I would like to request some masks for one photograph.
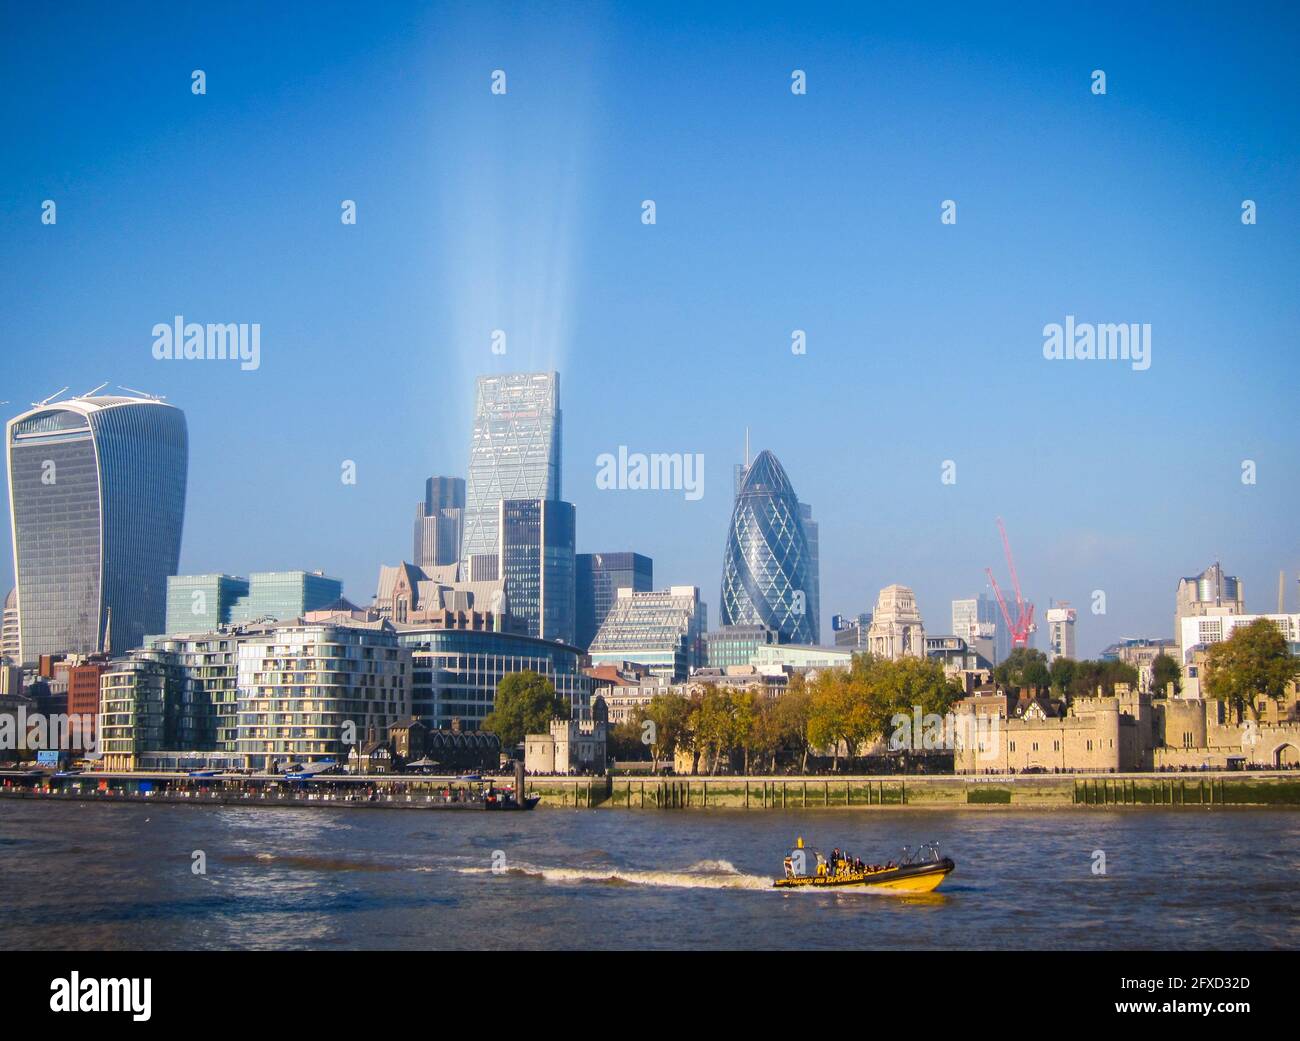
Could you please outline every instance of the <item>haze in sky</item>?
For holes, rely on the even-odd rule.
[[[1061,6],[1052,18],[940,4],[930,8],[577,4],[319,5],[289,12],[254,4],[5,9],[0,34],[0,359],[6,418],[67,384],[78,393],[105,381],[164,395],[187,414],[191,447],[183,572],[323,568],[360,604],[372,596],[379,565],[410,558],[412,516],[429,474],[465,475],[476,374],[556,368],[561,372],[566,497],[577,505],[579,552],[632,549],[654,557],[656,584],[698,583],[716,624],[722,555],[744,435],[776,454],[820,524],[822,639],[832,614],[866,611],[889,582],[913,586],[929,633],[948,631],[951,599],[986,591],[985,566],[1006,578],[995,518],[1005,517],[1027,597],[1075,604],[1082,655],[1124,636],[1171,636],[1176,581],[1218,560],[1244,580],[1249,610],[1274,610],[1278,570],[1287,569],[1287,609],[1298,610],[1296,343],[1300,249],[1297,14],[1279,5],[1176,5],[1154,14],[1119,5]],[[152,328],[182,315],[187,321],[261,324],[261,365],[154,359]],[[597,456],[628,450],[704,454],[704,494],[597,489]],[[1150,364],[1044,358],[1045,326],[1076,323],[1150,325]],[[3,556],[0,584],[12,585],[12,554]],[[42,224],[43,201],[56,202],[57,223]]]

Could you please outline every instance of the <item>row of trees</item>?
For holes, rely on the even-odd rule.
[[[1139,679],[1138,670],[1132,665],[1117,661],[1081,660],[1059,657],[1049,663],[1044,652],[1031,648],[1015,648],[1005,660],[995,667],[993,677],[998,686],[1019,691],[1028,690],[1066,700],[1094,695],[1099,687],[1106,696],[1113,696],[1116,684],[1123,683],[1136,687]],[[1177,664],[1166,656],[1162,656],[1173,669],[1177,674]]]
[[[690,696],[671,692],[655,697],[632,721],[614,729],[616,757],[670,759],[681,749],[691,754],[693,771],[714,774],[726,762],[747,772],[775,771],[782,762],[806,770],[810,750],[833,748],[833,768],[838,769],[842,749],[851,757],[859,748],[891,734],[894,715],[944,714],[963,691],[944,675],[941,663],[915,657],[891,661],[866,654],[855,656],[850,670],[820,670],[810,682],[795,675],[787,691],[775,700],[754,689],[733,690],[707,684]]]

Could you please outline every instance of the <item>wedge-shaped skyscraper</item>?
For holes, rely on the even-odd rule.
[[[18,600],[20,655],[24,663],[36,663],[43,654],[65,652],[124,651],[140,646],[145,635],[164,632],[167,580],[178,568],[187,478],[187,427],[182,411],[157,399],[118,396],[86,396],[37,406],[7,422],[6,435],[12,540]]]
[[[812,574],[813,560],[797,497],[782,466],[770,451],[764,451],[748,466],[736,496],[723,563],[721,619],[723,626],[762,625],[777,632],[781,642],[811,644],[818,638],[814,612],[816,590]]]

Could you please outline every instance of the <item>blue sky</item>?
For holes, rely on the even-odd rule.
[[[1288,570],[1288,608],[1297,610],[1296,284],[1300,267],[1298,15],[1282,5],[1042,6],[973,11],[966,5],[842,7],[577,4],[332,5],[281,11],[254,5],[8,5],[0,16],[0,397],[6,417],[67,384],[81,392],[105,381],[167,395],[188,417],[192,454],[182,571],[320,568],[343,579],[353,600],[368,602],[379,564],[409,557],[412,513],[427,474],[465,472],[475,374],[557,367],[562,373],[566,497],[577,505],[579,551],[634,549],[653,556],[657,583],[699,583],[715,623],[733,466],[749,425],[754,449],[772,448],[821,524],[823,617],[869,609],[884,584],[913,585],[930,631],[948,631],[950,599],[985,590],[984,566],[1006,576],[994,519],[1006,518],[1027,597],[1073,601],[1085,655],[1124,635],[1171,636],[1175,582],[1219,559],[1245,582],[1249,609],[1273,610],[1278,570]],[[261,323],[262,367],[154,360],[150,329],[179,313],[191,321]],[[1070,314],[1082,322],[1151,323],[1152,366],[1044,360],[1042,327]],[[629,450],[704,453],[706,494],[596,490],[596,456]],[[790,93],[791,70],[806,70],[808,94]],[[357,201],[357,225],[340,224],[343,199]],[[1258,224],[1241,224],[1242,199],[1256,200]],[[957,224],[940,224],[942,200],[957,201]],[[492,330],[507,331],[506,356],[490,353]],[[807,355],[791,354],[792,330],[807,331]],[[207,95],[191,94],[191,70],[206,71]],[[42,200],[57,202],[57,225],[40,223]],[[507,94],[489,92],[492,70],[506,71]],[[1091,70],[1106,71],[1107,94],[1091,93]],[[1106,615],[1088,611],[1095,589],[1106,591]],[[357,484],[340,482],[343,460],[356,461]],[[1241,483],[1242,460],[1256,462],[1257,484]],[[640,222],[644,199],[656,201],[657,224]],[[940,483],[946,459],[957,463],[957,484]]]

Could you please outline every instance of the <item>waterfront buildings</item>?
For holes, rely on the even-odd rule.
[[[400,645],[391,624],[382,621],[369,626],[358,622],[344,627],[325,624],[278,626],[264,635],[240,640],[237,653],[238,715],[236,749],[249,769],[260,771],[287,764],[332,759],[342,763],[348,748],[365,740],[387,740],[389,726],[412,713],[412,659],[410,650]]]
[[[498,553],[500,504],[504,500],[535,499],[558,500],[562,497],[561,470],[562,415],[559,405],[559,374],[554,372],[484,376],[478,378],[461,544],[462,575],[471,579],[478,577],[470,563],[471,556]]]
[[[745,470],[735,501],[723,559],[721,625],[761,625],[776,631],[783,642],[814,644],[819,630],[814,615],[812,557],[798,499],[780,462],[766,449]]]
[[[625,662],[633,662],[647,667],[652,674],[670,676],[676,681],[684,681],[691,671],[702,663],[703,635],[707,628],[707,606],[700,601],[698,587],[683,585],[658,591],[636,592],[630,589],[619,589],[614,604],[591,645],[590,654],[592,665],[621,665]]]
[[[1046,615],[1048,630],[1048,643],[1047,658],[1049,662],[1061,657],[1076,659],[1076,634],[1075,630],[1077,613],[1068,602],[1063,601],[1047,610]]]
[[[607,763],[607,738],[608,724],[603,712],[597,708],[592,719],[552,720],[547,734],[530,734],[525,737],[525,770],[531,774],[560,774],[603,773]]]
[[[232,609],[238,599],[249,595],[250,580],[223,574],[168,576],[167,591],[165,633],[175,633],[211,631],[230,623]]]
[[[546,677],[577,714],[589,708],[593,681],[583,673],[583,656],[576,647],[515,633],[456,629],[417,625],[397,625],[397,642],[412,653],[412,714],[433,728],[450,728],[454,723],[466,730],[478,730],[484,717],[493,709],[498,682],[511,673],[532,671]]]
[[[96,723],[100,708],[100,693],[101,677],[108,667],[107,660],[88,660],[72,666],[68,669],[67,692],[67,715],[79,718],[79,733],[83,741],[83,748],[88,751],[96,750]]]
[[[893,584],[882,589],[877,600],[868,634],[869,650],[874,656],[893,659],[909,656],[924,657],[926,653],[925,631],[913,591],[905,586]]]
[[[1177,636],[1180,650],[1179,662],[1184,676],[1182,695],[1186,697],[1201,696],[1201,674],[1208,646],[1229,639],[1236,628],[1248,625],[1261,618],[1267,619],[1277,627],[1287,642],[1293,655],[1300,654],[1300,614],[1275,614],[1267,615],[1235,614],[1197,615],[1182,618]]]
[[[628,588],[635,592],[645,592],[653,590],[653,563],[650,557],[634,552],[577,554],[575,559],[576,575],[576,645],[585,651],[589,648],[597,632],[609,614],[620,588]]]
[[[1011,650],[1011,635],[995,599],[981,593],[978,597],[952,600],[952,633],[966,641],[973,648],[996,665],[1008,657]]]
[[[461,477],[431,477],[426,480],[424,500],[418,504],[414,530],[414,546],[412,559],[417,567],[426,569],[459,563],[466,498],[466,481]]]
[[[155,398],[88,395],[55,403],[43,402],[7,422],[6,431],[10,511],[19,625],[19,656],[23,665],[35,664],[45,653],[64,652],[84,654],[139,646],[145,634],[157,632],[165,625],[166,578],[177,571],[185,501],[188,447],[185,417],[179,409]]]
[[[1245,614],[1244,586],[1240,579],[1225,574],[1217,561],[1199,575],[1181,578],[1176,591],[1176,607],[1174,627],[1174,638],[1179,641],[1182,659],[1192,646],[1182,641],[1183,621],[1190,618],[1215,618]]]
[[[498,535],[499,578],[505,582],[510,599],[511,615],[520,620],[529,635],[573,645],[575,641],[575,542],[576,530],[575,509],[571,503],[545,499],[503,499],[499,504]]]

